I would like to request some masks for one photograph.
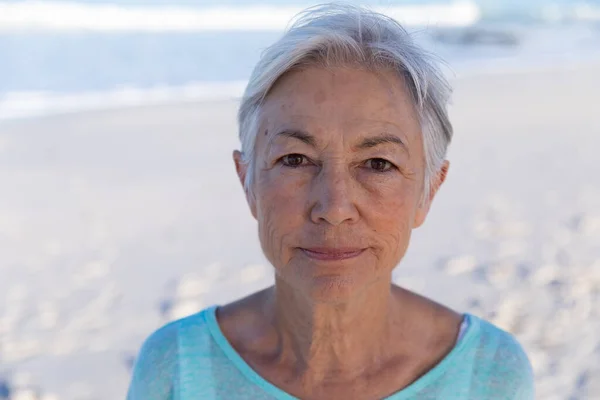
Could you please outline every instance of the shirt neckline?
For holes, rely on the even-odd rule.
[[[203,311],[204,318],[207,324],[211,336],[225,355],[232,363],[245,377],[258,386],[267,393],[279,400],[299,400],[299,399],[282,390],[265,379],[254,370],[250,366],[233,347],[225,336],[220,327],[216,315],[218,305],[213,305]],[[384,400],[403,400],[408,399],[436,380],[443,372],[447,370],[460,355],[468,348],[470,344],[477,335],[480,327],[478,318],[466,312],[463,317],[467,325],[466,329],[456,344],[452,349],[441,361],[425,374],[409,385],[385,398]]]

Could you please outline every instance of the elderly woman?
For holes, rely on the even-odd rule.
[[[267,49],[253,72],[238,112],[242,152],[234,151],[233,158],[252,215],[256,218],[263,252],[274,268],[275,285],[233,303],[207,309],[162,327],[147,339],[137,360],[128,396],[129,400],[204,399],[533,399],[533,377],[528,359],[513,336],[470,314],[461,314],[391,283],[392,273],[407,251],[412,230],[422,225],[450,166],[444,157],[453,133],[445,108],[451,89],[439,70],[396,21],[377,13],[355,7],[335,5],[310,9],[273,45]]]

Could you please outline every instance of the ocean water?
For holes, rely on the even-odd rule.
[[[300,10],[317,2],[307,1],[255,0],[97,0],[63,1],[0,0],[0,119],[100,107],[114,107],[154,102],[204,98],[231,98],[239,95],[261,51],[280,36],[291,18]],[[413,32],[417,41],[446,60],[450,74],[502,72],[510,69],[548,67],[556,64],[597,62],[600,58],[600,0],[480,0],[476,1],[428,0],[352,1],[369,6],[393,16]]]

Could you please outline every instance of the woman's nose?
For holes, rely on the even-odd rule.
[[[344,168],[337,167],[335,168],[323,168],[315,178],[312,190],[311,219],[314,223],[321,223],[325,222],[335,226],[337,226],[345,222],[356,222],[359,217],[359,213],[355,203],[354,184],[349,171]]]

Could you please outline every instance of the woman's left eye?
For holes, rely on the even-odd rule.
[[[284,165],[288,167],[295,168],[302,166],[304,161],[306,161],[306,157],[304,155],[293,153],[294,154],[289,154],[282,157],[280,160],[283,164]]]
[[[384,159],[378,158],[374,158],[366,161],[366,166],[369,168],[374,170],[378,172],[385,172],[395,167],[394,166],[391,162],[390,162]]]

